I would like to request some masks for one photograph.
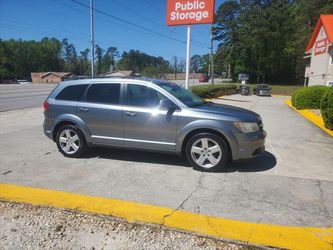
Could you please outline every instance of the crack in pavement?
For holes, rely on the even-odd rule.
[[[329,218],[333,219],[330,215],[330,214],[324,202],[325,198],[324,200],[324,190],[323,190],[321,185],[322,185],[321,181],[319,180],[313,180],[315,185],[318,189],[320,193],[319,194],[320,198],[322,201],[323,208],[323,212],[327,218]]]
[[[333,220],[333,218],[329,213],[327,209],[327,208],[323,202],[319,205],[316,205],[317,209],[315,209],[309,210],[309,207],[299,207],[295,206],[296,204],[294,206],[290,203],[286,204],[279,201],[266,200],[253,198],[249,196],[249,192],[248,191],[243,189],[243,193],[247,194],[246,198],[235,193],[230,193],[222,192],[224,188],[218,189],[213,189],[202,186],[200,187],[205,190],[217,192],[221,192],[221,196],[226,196],[232,199],[233,200],[240,200],[240,198],[243,200],[250,201],[258,203],[264,203],[272,206],[276,208],[282,207],[290,209],[297,212],[301,211],[310,214],[316,214],[321,213],[324,218]],[[320,191],[321,200],[323,200],[324,202],[323,191],[321,187],[321,182],[316,180],[313,180],[316,184]],[[254,206],[246,202],[247,205],[253,209],[256,210],[256,209],[261,210]]]
[[[180,210],[189,199],[201,188],[201,183],[204,176],[203,173],[201,173],[199,178],[198,181],[196,188],[185,198],[177,208],[171,211],[171,213],[164,215],[162,219],[161,227],[164,226],[166,219],[172,216],[176,211]]]

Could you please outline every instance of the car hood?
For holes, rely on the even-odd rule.
[[[228,105],[212,103],[210,102],[199,106],[193,107],[192,108],[193,111],[209,113],[209,114],[216,115],[225,116],[233,118],[236,120],[254,122],[258,121],[258,120],[260,116],[256,113],[246,109]]]

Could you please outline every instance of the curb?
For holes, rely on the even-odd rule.
[[[275,95],[272,94],[272,97],[289,97],[290,98],[292,96],[288,95],[277,95],[273,94]]]
[[[125,219],[130,222],[142,222],[156,224],[167,227],[196,233],[213,237],[239,241],[251,244],[291,249],[313,249],[332,250],[333,242],[333,228],[296,227],[253,223],[208,216],[179,210],[120,200],[110,199],[44,189],[26,187],[8,184],[0,184],[0,199],[5,201],[29,203],[35,205],[48,206],[65,209],[69,209],[92,213],[107,215]]]
[[[287,99],[285,102],[288,106],[307,119],[308,120],[324,131],[329,135],[333,137],[333,131],[326,128],[323,121],[322,117],[309,110],[305,109],[306,110],[298,110],[294,107],[292,106],[291,102],[292,101]]]

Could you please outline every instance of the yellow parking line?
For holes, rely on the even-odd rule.
[[[274,95],[276,94],[272,95],[272,97],[292,97],[289,95]]]
[[[292,106],[291,102],[292,101],[288,99],[284,101],[286,104],[297,112],[311,122],[323,130],[328,134],[333,137],[333,131],[326,128],[323,121],[322,117],[316,114],[310,110],[304,109],[306,110],[298,110],[294,107]]]
[[[333,228],[295,227],[263,224],[251,223],[215,217],[167,208],[126,201],[62,192],[58,191],[19,186],[8,184],[0,184],[0,199],[5,201],[22,202],[37,205],[50,206],[58,208],[78,210],[80,211],[114,216],[125,219],[130,222],[144,222],[157,224],[172,228],[194,232],[199,234],[228,239],[242,241],[246,243],[292,249],[333,249]]]

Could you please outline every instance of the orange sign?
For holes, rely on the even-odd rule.
[[[199,24],[208,24],[214,22],[214,14],[215,0],[167,0],[167,25],[170,26],[180,25]]]

